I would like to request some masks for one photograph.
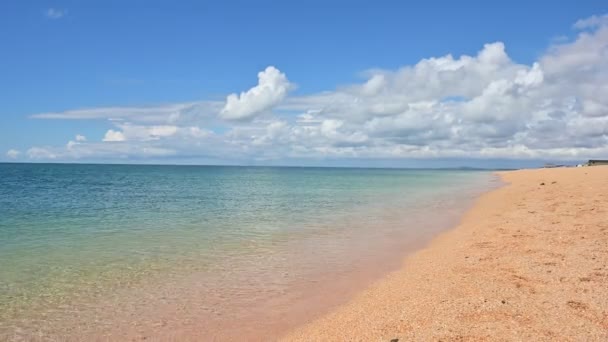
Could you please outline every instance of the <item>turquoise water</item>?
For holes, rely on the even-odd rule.
[[[406,224],[409,212],[429,211],[447,197],[456,202],[463,196],[472,196],[491,183],[490,173],[473,171],[373,169],[183,166],[71,165],[51,164],[0,164],[0,329],[14,329],[36,313],[58,314],[64,308],[89,301],[126,288],[135,288],[153,280],[173,279],[195,273],[216,274],[209,278],[209,287],[229,287],[230,280],[223,276],[229,261],[231,275],[242,268],[244,274],[261,274],[289,268],[286,260],[302,260],[301,265],[312,265],[314,257],[331,250],[336,260],[349,255],[366,255],[345,251],[364,245],[366,250],[389,233],[416,230]],[[218,274],[222,274],[222,285],[214,283]],[[303,271],[293,276],[303,278],[309,276]],[[339,268],[345,263],[336,261],[334,266]]]

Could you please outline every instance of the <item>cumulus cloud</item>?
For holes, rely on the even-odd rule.
[[[201,138],[213,133],[211,131],[205,130],[197,126],[154,125],[140,125],[129,123],[118,122],[114,124],[121,130],[109,129],[102,140],[106,142],[131,141],[153,141],[170,138],[181,138],[188,137]]]
[[[125,141],[126,139],[124,135],[121,131],[116,131],[112,129],[109,129],[105,134],[103,140],[105,142],[116,142]]]
[[[10,149],[6,152],[6,156],[10,159],[14,159],[18,158],[21,153],[20,151],[14,149]]]
[[[226,102],[220,114],[222,118],[230,120],[236,120],[249,119],[274,107],[283,100],[292,86],[285,74],[281,72],[273,66],[269,66],[265,70],[258,73],[258,84],[247,91],[243,92],[239,95],[235,94],[228,95]]]
[[[121,124],[117,125],[122,129],[122,135],[125,140],[144,140],[142,141],[150,140],[156,140],[160,139],[164,137],[168,137],[172,136],[176,134],[178,130],[178,126],[166,125],[162,125],[144,126],[134,125],[127,123],[125,124]]]
[[[608,152],[608,25],[604,16],[596,16],[576,22],[575,38],[554,43],[532,64],[523,64],[512,61],[503,42],[494,42],[482,45],[477,53],[471,55],[430,57],[394,70],[368,70],[364,81],[320,93],[297,96],[287,96],[292,86],[285,74],[271,66],[258,74],[258,85],[240,94],[229,94],[225,103],[210,101],[152,107],[91,109],[39,114],[33,117],[48,119],[115,119],[101,143],[75,140],[70,151],[46,149],[50,155],[71,157],[107,155],[128,149],[127,157],[149,149],[160,155],[240,158],[244,160],[261,160],[295,158],[428,158],[443,157],[478,158],[583,159],[606,156]],[[45,155],[40,151],[28,151],[28,155]],[[209,129],[223,123],[222,129]]]
[[[50,19],[59,19],[67,15],[68,11],[66,9],[62,9],[50,8],[45,11],[45,16]]]
[[[75,140],[71,140],[66,144],[66,148],[69,150],[71,150],[75,148],[75,147],[84,143],[87,141],[86,137],[82,135],[78,134],[75,136]]]

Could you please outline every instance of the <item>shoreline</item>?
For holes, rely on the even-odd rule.
[[[608,226],[608,213],[604,207],[608,204],[608,166],[582,168],[538,169],[496,172],[507,185],[480,195],[458,225],[434,238],[427,246],[405,258],[401,268],[378,281],[345,304],[283,336],[282,340],[291,341],[348,340],[515,340],[608,340]]]
[[[44,336],[49,339],[76,340],[83,338],[94,340],[150,339],[155,340],[275,340],[290,330],[325,314],[342,305],[374,283],[400,267],[403,259],[425,246],[440,233],[453,228],[473,205],[478,196],[498,186],[498,177],[485,172],[478,174],[466,174],[466,178],[455,181],[449,176],[449,187],[443,181],[438,188],[402,197],[403,192],[372,205],[360,205],[353,210],[332,216],[332,221],[324,221],[323,234],[301,232],[292,239],[277,239],[266,252],[239,258],[227,258],[212,269],[195,269],[188,273],[181,272],[190,264],[185,264],[176,272],[162,272],[151,274],[135,282],[110,290],[103,287],[101,292],[77,296],[71,301],[48,314],[47,307],[42,306],[30,314],[23,310],[4,322],[0,318],[0,338],[27,340],[33,336]],[[19,331],[20,317],[39,322]],[[248,240],[245,246],[255,247],[255,241]],[[415,194],[417,200],[407,199]],[[261,271],[257,265],[264,265]]]
[[[403,212],[399,212],[398,230],[402,232],[396,235],[385,227],[384,232],[390,234],[391,243],[384,242],[374,246],[372,255],[368,252],[364,253],[368,258],[355,262],[362,255],[345,255],[343,252],[340,256],[348,262],[349,266],[342,265],[339,270],[325,265],[321,273],[314,274],[314,278],[294,284],[274,298],[265,298],[265,302],[255,301],[250,303],[245,312],[238,308],[229,315],[226,311],[217,317],[211,317],[205,312],[201,312],[196,309],[187,317],[177,317],[181,315],[172,305],[157,311],[163,315],[163,326],[150,325],[144,322],[138,329],[124,328],[113,329],[106,335],[110,340],[126,335],[129,339],[198,341],[202,340],[225,341],[247,340],[252,341],[274,341],[289,332],[307,322],[327,314],[348,302],[359,293],[399,268],[403,259],[423,248],[437,236],[454,227],[480,196],[502,185],[497,178],[489,173],[454,194],[456,199],[437,201],[437,193],[425,198],[421,203],[432,203],[437,210],[446,211],[430,219],[427,215],[432,211],[426,207],[424,213],[420,212],[408,218],[403,217]],[[402,229],[403,219],[422,227],[423,234]],[[198,293],[180,293],[181,300],[188,298],[187,302],[196,302],[205,296]],[[200,280],[200,275],[195,275],[186,285],[180,283],[180,287],[193,288],[193,284]],[[374,239],[364,241],[356,238],[350,243],[370,245]],[[87,335],[94,339],[99,335],[95,332]],[[298,244],[287,249],[298,250]],[[361,222],[352,222],[360,229]],[[382,213],[386,210],[386,206],[380,206]],[[361,246],[355,247],[348,247],[360,251]],[[347,220],[354,220],[350,213]],[[454,190],[443,190],[448,194]],[[328,257],[324,252],[322,258]],[[184,318],[188,323],[183,325]],[[168,311],[175,314],[167,315]],[[299,244],[303,241],[293,241]],[[225,304],[218,304],[222,308]],[[147,319],[148,323],[154,319]]]

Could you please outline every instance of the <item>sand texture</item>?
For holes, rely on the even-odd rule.
[[[480,197],[473,209],[466,214],[458,227],[439,236],[426,248],[407,258],[400,270],[392,273],[329,314],[291,332],[284,340],[317,341],[407,341],[416,340],[475,341],[479,340],[562,341],[608,341],[608,167],[596,167],[525,170],[499,173],[508,185]]]

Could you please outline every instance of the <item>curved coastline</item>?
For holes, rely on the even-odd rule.
[[[373,183],[364,185],[378,201],[367,200],[326,216],[312,217],[320,229],[309,231],[279,231],[269,239],[245,239],[232,246],[229,257],[221,253],[222,261],[208,268],[196,254],[186,254],[179,246],[189,246],[198,240],[190,239],[184,244],[184,237],[195,237],[190,230],[175,231],[155,226],[150,231],[169,238],[176,248],[164,250],[167,261],[154,267],[154,273],[144,273],[139,279],[123,278],[118,267],[132,265],[123,263],[110,265],[116,276],[107,279],[107,283],[88,278],[85,286],[77,287],[67,296],[48,287],[49,296],[47,302],[32,301],[33,306],[21,306],[19,301],[9,302],[14,311],[5,311],[0,319],[0,338],[29,340],[33,336],[66,340],[114,340],[137,339],[188,340],[239,340],[274,340],[290,329],[329,312],[392,271],[399,268],[404,257],[423,247],[440,232],[450,229],[470,207],[479,194],[496,185],[488,172],[476,173],[446,171],[445,175],[430,171],[428,184],[421,182],[416,171],[385,171],[391,175],[380,175],[392,188],[386,194]],[[409,176],[411,172],[417,183],[413,188],[396,186],[394,176],[404,174]],[[131,251],[142,247],[138,239],[131,239],[133,249],[117,244],[113,248]],[[153,234],[143,242],[166,241]],[[73,285],[67,273],[60,284]],[[99,249],[99,240],[97,236],[89,246]],[[143,211],[134,223],[140,223],[139,217],[149,217]],[[159,268],[167,263],[175,268]],[[134,267],[133,274],[141,269]],[[112,225],[108,220],[103,226]],[[76,292],[93,288],[87,292]]]
[[[608,340],[608,226],[608,213],[605,206],[608,201],[608,167],[521,170],[498,173],[507,185],[480,196],[473,208],[467,212],[458,226],[438,236],[425,248],[406,258],[401,269],[390,274],[332,312],[292,331],[281,339],[286,341],[367,340],[556,340]]]

